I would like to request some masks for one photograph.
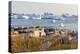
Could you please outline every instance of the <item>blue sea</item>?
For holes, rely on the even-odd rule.
[[[66,20],[62,20],[58,19],[56,21],[53,17],[53,19],[23,19],[19,18],[21,19],[17,18],[11,18],[11,26],[14,27],[26,27],[35,26],[33,27],[38,26],[46,26],[47,27],[52,26],[56,28],[62,28],[74,30],[78,30],[78,18],[74,18],[71,17],[67,18],[63,18]],[[62,23],[63,26],[61,26]],[[55,20],[55,21],[54,22],[54,20]]]

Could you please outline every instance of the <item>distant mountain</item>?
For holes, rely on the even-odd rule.
[[[76,15],[71,15],[71,16],[68,14],[62,14],[61,16],[65,18],[78,18],[78,16]]]
[[[79,18],[78,17],[77,15],[73,15],[69,17],[75,18]]]
[[[62,17],[66,18],[70,16],[69,15],[67,12],[66,14],[62,14]]]

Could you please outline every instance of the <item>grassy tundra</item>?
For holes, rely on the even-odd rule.
[[[12,54],[14,51],[15,53],[18,52],[25,52],[38,51],[43,51],[47,50],[45,51],[50,50],[60,50],[71,49],[75,49],[79,46],[76,45],[78,45],[76,40],[73,40],[66,44],[62,42],[62,39],[58,39],[58,38],[57,36],[55,40],[54,38],[56,37],[51,38],[53,39],[47,40],[46,41],[46,37],[39,38],[31,37],[24,37],[24,38],[18,34],[19,35],[12,37],[11,35],[11,50]]]

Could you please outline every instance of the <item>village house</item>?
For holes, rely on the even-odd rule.
[[[20,34],[20,36],[23,36],[23,38],[28,37],[39,37],[46,36],[46,33],[44,32],[44,28],[35,28],[31,29],[23,30],[15,31],[11,32],[15,34],[13,35]]]
[[[46,36],[46,33],[44,32],[44,28],[39,28],[41,29],[38,28],[34,30],[33,33],[33,37],[39,37]]]
[[[60,36],[61,35],[59,31],[55,31],[55,36]]]
[[[19,36],[19,35],[18,31],[11,31],[11,37]]]

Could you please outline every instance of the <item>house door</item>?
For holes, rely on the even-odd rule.
[[[39,37],[41,37],[41,32],[39,32]]]

